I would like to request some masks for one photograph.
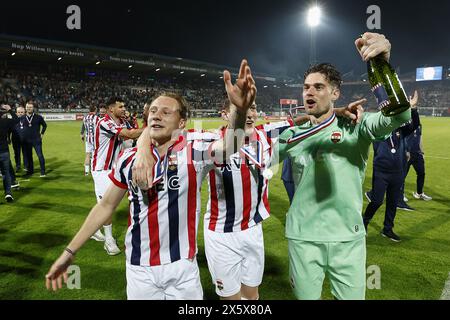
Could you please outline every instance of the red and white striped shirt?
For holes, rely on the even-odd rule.
[[[95,130],[94,147],[94,151],[91,163],[91,170],[94,171],[111,170],[115,161],[117,160],[119,154],[122,149],[122,144],[123,140],[119,135],[122,129],[126,128],[126,124],[120,119],[120,124],[117,124],[108,114],[98,122]]]
[[[257,166],[239,153],[233,154],[225,166],[218,166],[213,170],[209,172],[209,198],[205,215],[204,222],[210,230],[217,232],[232,232],[245,230],[256,225],[270,216],[270,208],[268,200],[268,179],[264,178],[262,174],[262,168],[269,165],[272,155],[272,146],[282,132],[294,125],[292,121],[285,121],[276,123],[257,126],[255,129],[253,140],[257,140],[260,146],[260,154],[258,157],[261,162],[261,166]]]
[[[127,262],[133,265],[148,266],[155,266],[171,263],[183,258],[193,259],[197,252],[197,232],[201,206],[201,190],[202,180],[214,164],[206,157],[211,143],[204,139],[200,141],[189,141],[181,135],[179,140],[168,149],[166,156],[160,159],[155,149],[151,149],[158,160],[157,167],[161,169],[162,180],[154,187],[145,192],[132,184],[132,167],[135,160],[137,148],[126,149],[120,157],[109,176],[115,185],[124,189],[128,189],[128,197],[130,204],[128,227],[125,239]]]
[[[94,143],[95,129],[99,121],[101,120],[99,116],[94,113],[89,113],[83,118],[83,122],[85,130],[85,141],[93,145],[94,145]]]
[[[261,125],[256,127],[253,139],[258,141],[261,147],[261,151],[259,156],[262,166],[257,166],[239,153],[232,155],[230,160],[223,166],[217,166],[208,173],[209,197],[204,220],[205,226],[207,225],[209,230],[217,232],[232,232],[245,230],[254,226],[270,216],[270,208],[268,198],[269,191],[268,180],[262,176],[262,167],[269,165],[272,155],[272,145],[283,131],[294,125],[292,121],[281,122]]]

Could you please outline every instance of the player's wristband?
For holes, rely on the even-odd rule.
[[[72,255],[73,256],[75,256],[75,254],[72,250],[67,247],[66,249],[65,247],[65,251]]]

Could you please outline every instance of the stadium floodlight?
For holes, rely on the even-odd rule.
[[[315,6],[308,10],[307,22],[310,27],[317,27],[320,23],[322,12],[320,8],[321,7]]]
[[[311,7],[308,11],[307,16],[307,23],[310,29],[310,64],[315,64],[316,62],[316,42],[315,35],[316,29],[320,24],[322,15],[322,11],[320,7],[316,5],[316,6]]]

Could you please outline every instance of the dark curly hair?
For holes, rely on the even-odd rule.
[[[335,87],[339,89],[340,89],[342,83],[342,79],[341,74],[336,68],[336,67],[329,63],[320,63],[322,64],[318,64],[310,66],[304,75],[304,80],[306,80],[307,76],[313,73],[319,73],[323,74],[328,82]]]

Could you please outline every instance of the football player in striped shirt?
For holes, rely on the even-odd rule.
[[[122,155],[109,176],[113,182],[109,187],[102,201],[95,206],[78,233],[63,253],[52,266],[46,276],[46,287],[55,290],[62,287],[62,278],[67,279],[67,268],[72,263],[75,254],[100,225],[110,218],[127,190],[130,202],[129,225],[126,236],[127,276],[127,295],[129,299],[203,299],[203,294],[196,257],[197,249],[196,237],[200,211],[200,191],[202,179],[213,166],[213,156],[222,156],[224,149],[234,145],[234,139],[228,139],[228,135],[219,140],[188,140],[185,135],[175,134],[185,127],[188,112],[187,105],[183,99],[174,94],[164,94],[151,102],[148,132],[152,142],[150,148],[155,160],[153,186],[147,191],[142,190],[133,183],[133,166],[137,149],[127,149]],[[236,85],[231,85],[231,75],[227,70],[224,74],[224,80],[228,94],[235,107],[232,113],[232,128],[244,128],[246,111],[255,99],[256,90],[250,69],[244,59]]]
[[[125,105],[122,99],[117,97],[111,97],[107,104],[108,111],[104,118],[99,121],[95,129],[94,140],[94,148],[91,163],[91,170],[94,183],[97,202],[101,200],[110,183],[108,176],[123,147],[123,139],[137,139],[144,129],[128,129],[123,120],[125,109]],[[109,255],[117,255],[120,251],[112,234],[112,219],[107,221],[104,227],[104,236],[99,229],[91,238],[97,241],[105,241],[104,248]]]
[[[84,116],[80,134],[82,139],[85,143],[85,150],[86,154],[84,163],[85,169],[85,175],[88,175],[90,171],[90,163],[93,150],[94,140],[94,133],[97,123],[101,120],[97,114],[97,107],[92,105],[89,109],[89,113],[85,116]]]

